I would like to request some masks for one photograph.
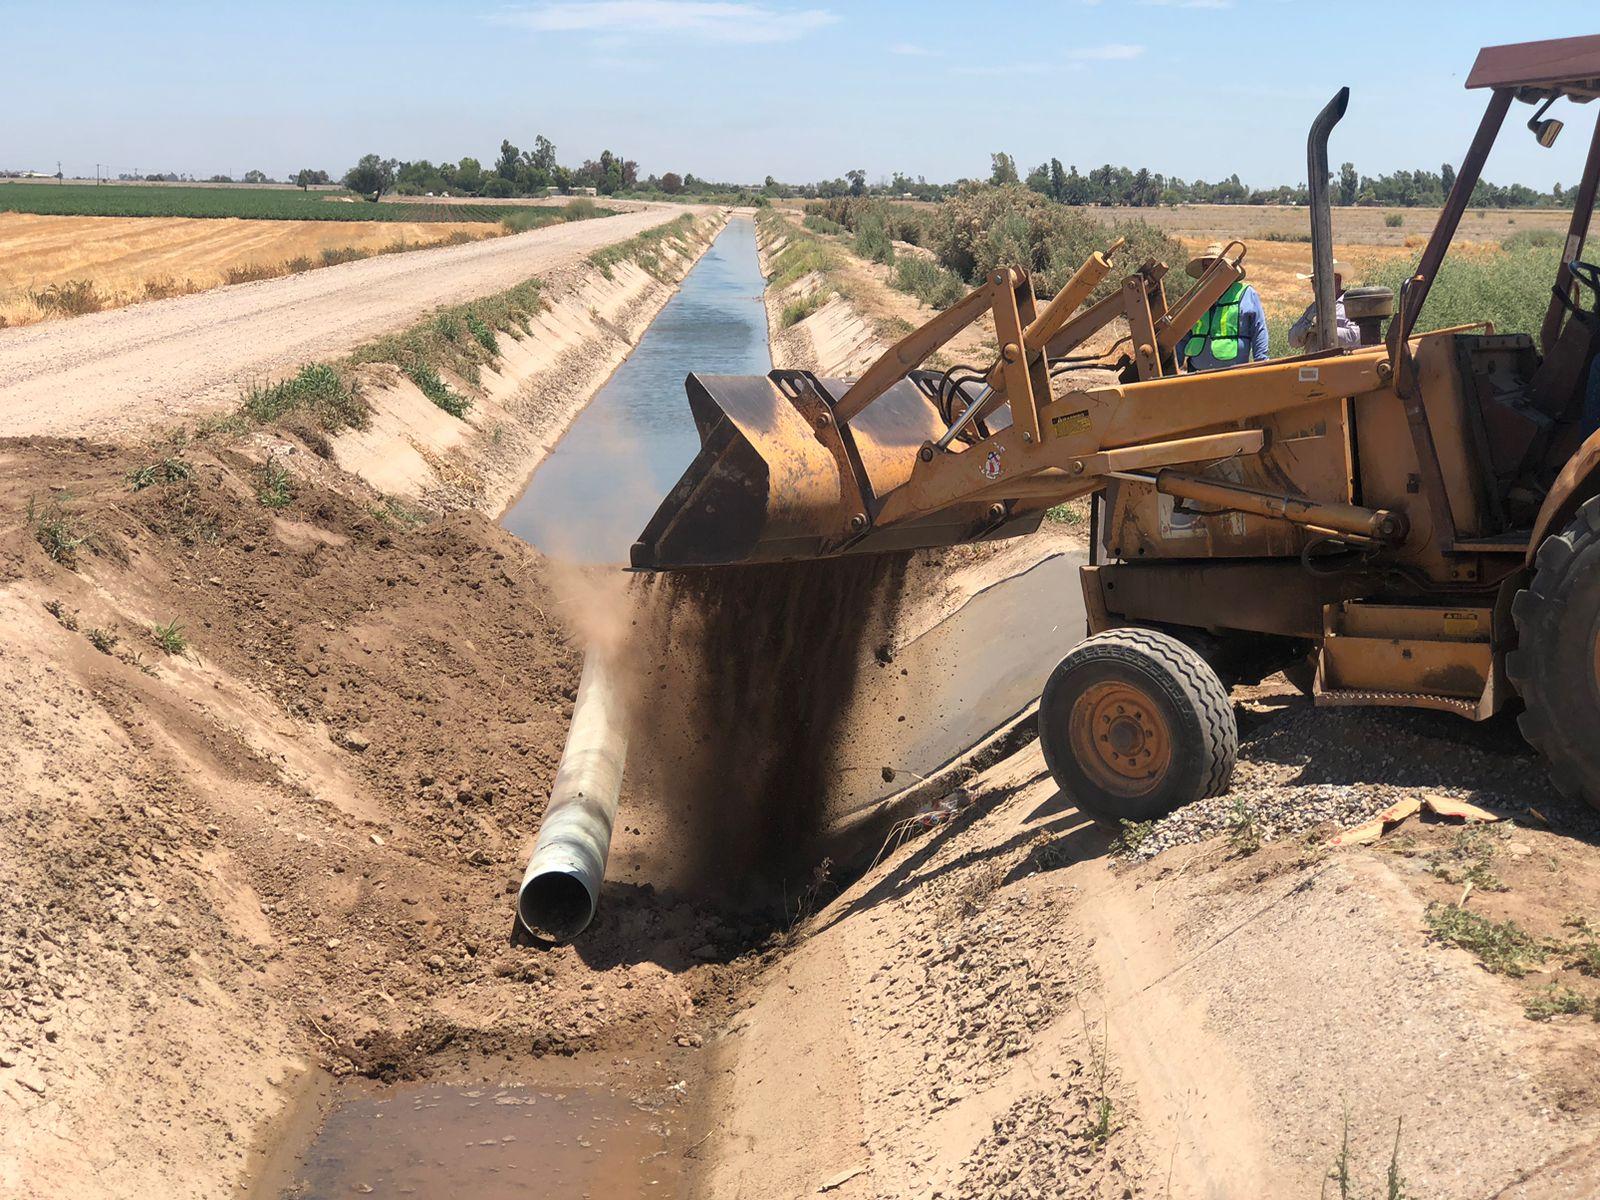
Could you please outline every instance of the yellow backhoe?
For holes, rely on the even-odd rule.
[[[1049,506],[1091,495],[1091,563],[1081,571],[1090,633],[1050,674],[1039,709],[1040,742],[1058,783],[1089,814],[1144,820],[1228,787],[1238,741],[1227,688],[1284,669],[1324,706],[1383,705],[1438,709],[1478,721],[1519,702],[1521,727],[1562,791],[1600,806],[1600,324],[1600,270],[1581,259],[1600,181],[1600,121],[1596,124],[1540,336],[1496,334],[1489,322],[1417,334],[1419,317],[1489,153],[1515,101],[1539,106],[1528,127],[1548,147],[1562,129],[1550,108],[1600,97],[1600,35],[1483,49],[1466,84],[1489,91],[1488,106],[1416,270],[1399,292],[1354,288],[1344,299],[1364,344],[1336,350],[1326,141],[1349,96],[1342,91],[1316,119],[1307,145],[1320,349],[1292,358],[1179,375],[1173,350],[1212,303],[1244,274],[1244,246],[1230,245],[1185,295],[1168,305],[1163,264],[1146,261],[1095,303],[1121,246],[1096,254],[1046,303],[1038,303],[1026,271],[1006,268],[902,341],[854,381],[784,370],[757,378],[690,376],[686,386],[703,447],[632,548],[635,568],[665,570],[893,551],[1020,535],[1034,530]],[[1089,338],[1115,322],[1127,325],[1119,383],[1077,390],[1062,377]],[[919,369],[957,331],[989,315],[1000,354],[988,371]]]

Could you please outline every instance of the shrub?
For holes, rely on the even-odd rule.
[[[30,290],[28,294],[33,303],[43,312],[66,316],[80,315],[101,311],[108,299],[98,293],[93,282],[89,280],[80,279],[58,284],[52,284],[39,291]]]
[[[251,263],[224,269],[224,282],[230,285],[235,284],[263,280],[275,277],[280,274],[279,270],[267,264]]]
[[[1404,214],[1398,213],[1385,214],[1384,221],[1385,226],[1389,228],[1398,228],[1404,225]]]
[[[1416,328],[1419,333],[1486,320],[1493,321],[1496,332],[1537,334],[1544,318],[1558,266],[1559,250],[1534,248],[1508,251],[1465,252],[1458,248],[1446,260],[1433,283]],[[1388,286],[1398,292],[1415,267],[1409,259],[1392,259],[1366,264],[1364,279],[1370,285]]]
[[[1502,241],[1501,248],[1509,253],[1533,249],[1547,249],[1564,246],[1565,234],[1553,229],[1536,229],[1521,230],[1512,234]]]
[[[893,261],[894,249],[885,220],[880,212],[875,210],[864,213],[857,227],[854,248],[857,254],[874,262],[889,263]]]
[[[1119,254],[1119,265],[1135,266],[1152,257],[1174,265],[1186,259],[1181,244],[1140,219],[1108,225],[1017,185],[968,185],[938,208],[928,241],[942,265],[974,285],[999,266],[1020,266],[1033,273],[1036,292],[1052,296],[1093,251],[1103,250],[1115,237],[1126,237],[1128,244]],[[1117,289],[1124,271],[1113,271],[1095,293],[1096,299]]]
[[[813,232],[831,235],[840,235],[847,232],[844,226],[839,223],[819,214],[809,214],[804,219],[803,224],[805,228]]]
[[[569,201],[563,208],[564,220],[573,221],[595,218],[599,213],[598,207],[592,199],[585,197],[579,197]]]
[[[947,308],[962,298],[969,290],[962,279],[921,254],[906,253],[897,257],[892,282],[896,288],[914,295],[924,303],[936,309]]]
[[[346,247],[332,247],[324,249],[320,256],[323,266],[330,266],[363,259],[369,256],[369,251],[353,246]]]

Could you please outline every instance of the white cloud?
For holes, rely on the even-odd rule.
[[[713,0],[553,0],[532,6],[510,9],[494,18],[497,22],[543,32],[572,32],[606,35],[676,35],[703,41],[727,43],[769,43],[793,40],[838,21],[838,17],[827,9],[774,8],[762,4]]]
[[[916,44],[903,42],[893,44],[889,48],[889,52],[894,55],[918,57],[931,57],[938,56],[942,52]]]
[[[1136,0],[1139,5],[1157,7],[1176,7],[1194,9],[1227,9],[1233,7],[1233,0]]]
[[[1139,57],[1145,52],[1146,46],[1133,44],[1112,43],[1098,46],[1085,47],[1069,50],[1066,55],[1070,59],[1085,61],[1089,60],[1102,61],[1125,61]]]

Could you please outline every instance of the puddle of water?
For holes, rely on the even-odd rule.
[[[418,1197],[427,1200],[573,1200],[578,1197],[681,1200],[687,1189],[679,1153],[669,1148],[666,1124],[624,1097],[603,1089],[407,1084],[382,1089],[352,1088],[339,1097],[314,1145],[305,1153],[286,1196],[301,1200],[348,1200],[351,1196]]]
[[[684,280],[631,353],[564,434],[531,479],[525,492],[503,517],[503,527],[554,557],[586,563],[626,563],[632,542],[699,449],[700,441],[687,403],[684,382],[687,373],[763,375],[771,369],[761,275],[752,219],[734,216]]]

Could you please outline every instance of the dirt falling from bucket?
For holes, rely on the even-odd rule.
[[[843,748],[864,733],[855,701],[862,674],[884,660],[905,576],[906,556],[875,557],[712,569],[651,577],[638,584],[639,681],[629,770],[682,834],[677,843],[686,885],[737,892],[785,886],[790,890],[817,864],[808,857],[838,789]]]

